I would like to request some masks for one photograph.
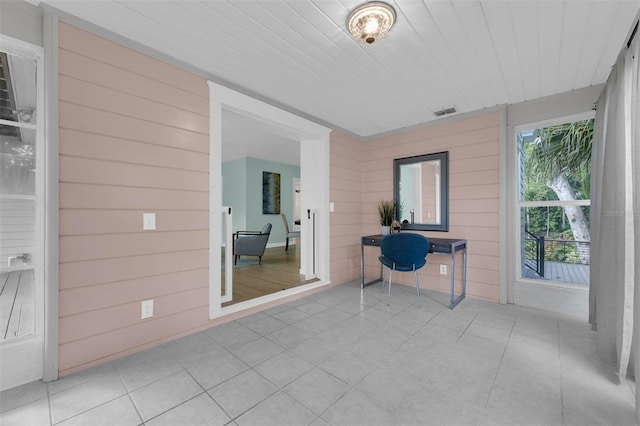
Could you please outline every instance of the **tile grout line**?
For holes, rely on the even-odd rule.
[[[482,412],[482,420],[485,416],[487,411],[489,401],[494,389],[495,383],[496,385],[498,375],[502,366],[506,352],[514,330],[517,319],[520,314],[520,308],[514,318],[513,322],[509,330],[509,335],[506,343],[505,348],[500,358],[500,362],[497,369],[495,374],[485,401],[484,406]]]
[[[566,421],[565,417],[564,396],[564,388],[563,365],[562,360],[563,358],[561,341],[560,336],[560,320],[559,316],[556,316],[557,326],[557,334],[558,356],[558,364],[560,380],[560,417],[561,425],[565,425]]]
[[[440,366],[444,365],[443,361],[447,354],[452,350],[455,345],[454,342],[449,349],[441,359],[436,361],[436,366],[425,378],[425,382],[433,376]],[[442,312],[448,312],[444,310],[447,308],[443,307],[440,311],[430,318],[422,327],[410,336],[412,337],[425,327],[437,316]],[[426,387],[426,382],[417,390],[411,399],[406,406],[410,406],[417,397],[422,390]],[[466,331],[470,325],[473,320],[469,322],[469,323],[465,329],[456,340],[457,343],[462,336]],[[433,326],[440,327],[434,323]],[[475,320],[477,314],[473,316]],[[399,408],[393,411],[399,410]]]
[[[49,387],[47,383],[47,399],[49,411],[49,424],[52,425],[53,425],[53,418],[52,411],[51,400],[49,392]]]
[[[447,357],[459,342],[467,336],[492,341],[492,339],[484,336],[489,336],[493,338],[505,338],[493,333],[489,330],[475,329],[473,325],[483,325],[487,327],[505,330],[501,334],[502,336],[507,335],[503,350],[499,358],[495,358],[499,361],[493,377],[487,375],[486,382],[489,386],[484,401],[484,406],[476,412],[474,408],[473,417],[467,417],[467,421],[478,416],[479,419],[473,424],[483,424],[482,421],[493,413],[488,404],[492,395],[496,396],[501,394],[504,390],[509,391],[512,389],[501,386],[499,390],[496,390],[497,377],[507,378],[506,374],[509,369],[509,365],[503,365],[506,359],[506,351],[510,349],[519,349],[515,346],[522,342],[516,337],[523,336],[529,339],[536,339],[546,337],[539,333],[547,334],[555,329],[556,334],[555,339],[550,340],[549,344],[555,340],[558,350],[557,359],[559,363],[560,371],[560,398],[549,401],[549,408],[554,407],[560,401],[560,421],[563,426],[572,416],[567,414],[564,406],[566,402],[565,396],[572,396],[570,395],[564,395],[563,390],[566,384],[565,381],[567,373],[563,373],[562,365],[564,358],[573,353],[570,347],[571,341],[563,349],[562,342],[562,336],[572,336],[571,330],[561,336],[561,329],[563,329],[563,323],[558,315],[554,315],[555,323],[553,327],[549,327],[549,316],[544,312],[536,314],[537,310],[531,311],[527,308],[516,307],[514,310],[505,310],[500,307],[487,309],[483,308],[484,305],[469,304],[470,310],[451,312],[442,308],[436,313],[430,317],[425,321],[426,316],[418,315],[415,304],[411,303],[404,305],[409,299],[405,300],[405,294],[402,293],[395,297],[399,303],[390,311],[382,306],[385,300],[379,301],[375,305],[362,304],[363,309],[358,313],[354,314],[344,311],[350,315],[348,317],[336,323],[332,323],[331,328],[341,328],[348,331],[349,328],[353,328],[359,339],[368,336],[374,345],[376,341],[388,344],[393,354],[398,353],[403,346],[408,342],[415,341],[421,336],[425,339],[430,338],[434,339],[438,334],[431,336],[427,334],[419,334],[421,330],[425,330],[429,324],[442,313],[440,320],[444,320],[446,325],[446,321],[449,317],[451,321],[450,327],[454,327],[463,328],[456,322],[452,320],[463,320],[468,323],[466,324],[461,332],[449,329],[441,325],[431,324],[435,327],[450,331],[451,335],[441,335],[447,340],[438,339],[433,342],[426,342],[425,344],[435,343],[437,341],[439,346],[442,346],[444,355],[439,355],[433,359],[433,364],[434,368],[428,369],[433,366],[426,364],[427,359],[419,357],[421,345],[407,346],[407,350],[418,350],[416,363],[410,365],[418,365],[422,366],[420,376],[420,380],[404,390],[402,404],[396,404],[384,405],[385,410],[390,406],[389,413],[398,421],[402,412],[411,408],[406,403],[411,404],[418,398],[418,394],[427,387],[430,380],[434,377],[435,371],[442,366],[446,364]],[[319,338],[320,332],[310,331],[310,329],[301,329],[311,336],[301,342],[297,342],[296,346],[292,346],[290,350],[286,348],[292,345],[283,346],[266,338],[262,333],[258,333],[250,327],[239,322],[238,325],[255,333],[258,339],[262,338],[278,346],[283,352],[302,359],[310,364],[310,368],[296,378],[281,386],[277,385],[253,368],[257,366],[251,366],[241,358],[242,352],[237,354],[229,349],[237,344],[228,344],[217,340],[210,334],[203,334],[203,336],[210,339],[212,344],[220,345],[220,348],[229,353],[236,360],[238,360],[249,368],[212,386],[210,390],[230,381],[249,370],[274,386],[273,391],[264,396],[260,393],[260,401],[247,408],[243,408],[243,411],[234,418],[229,415],[222,406],[204,387],[185,367],[186,363],[181,363],[177,360],[181,358],[184,351],[179,352],[165,351],[167,358],[175,361],[179,367],[179,370],[172,374],[180,374],[183,370],[191,380],[195,381],[203,392],[192,389],[198,393],[181,402],[173,407],[169,407],[149,420],[155,419],[201,396],[206,392],[209,399],[213,400],[214,404],[231,420],[224,424],[234,424],[235,420],[240,417],[253,410],[256,406],[261,404],[281,391],[285,395],[291,398],[303,407],[310,411],[316,417],[311,423],[322,421],[329,411],[333,409],[335,413],[332,412],[330,418],[334,418],[334,423],[341,423],[335,418],[334,414],[341,415],[345,411],[346,397],[355,390],[362,393],[358,398],[365,396],[369,399],[372,395],[375,397],[372,401],[378,401],[378,398],[385,394],[379,393],[385,389],[377,389],[377,385],[371,388],[368,385],[359,390],[358,387],[365,380],[377,371],[385,367],[391,369],[395,366],[402,366],[403,357],[393,357],[400,362],[391,364],[383,362],[386,358],[379,361],[368,356],[355,355],[356,353],[367,354],[366,349],[372,349],[365,346],[354,346],[355,341],[345,344],[336,344],[337,350],[331,351],[330,355],[326,357],[322,357],[321,361],[308,361],[307,358],[315,360],[319,358],[317,352],[314,357],[313,346],[309,346],[303,351],[299,351],[301,355],[293,351],[300,345],[312,339]],[[305,375],[315,370],[323,372],[347,386],[344,386],[344,391],[338,386],[339,393],[332,390],[331,399],[324,400],[331,403],[324,409],[321,414],[317,414],[301,401],[311,402],[303,397],[299,400],[291,394],[284,390],[288,386]],[[344,377],[352,377],[357,379],[346,381],[337,375],[326,370],[320,365],[338,354],[342,355],[338,360],[342,359],[355,358],[355,362],[367,360],[367,366],[364,368],[358,368],[358,372],[363,370],[364,374],[358,380],[359,373],[354,372]],[[152,382],[140,387],[134,391],[130,391],[124,384],[126,371],[121,371],[113,362],[111,373],[108,374],[117,374],[120,384],[123,388],[138,417],[138,421],[143,418],[139,410],[132,398],[132,393],[138,390],[157,382],[162,379],[153,380]],[[54,425],[52,396],[65,391],[64,386],[70,384],[77,383],[75,379],[63,384],[63,391],[52,393],[57,387],[46,385],[46,392],[48,412],[48,420],[50,425]],[[379,323],[373,322],[365,318],[361,318],[363,324],[374,325],[371,327],[360,327],[361,322],[353,319],[362,316],[363,312],[369,311],[374,315],[374,318],[383,318],[387,315],[379,317],[375,315],[377,312],[369,310],[374,307],[381,312],[389,312],[390,316]],[[235,341],[235,333],[229,333],[229,331],[239,330],[241,335],[237,337],[239,342],[248,337],[241,328],[236,329],[235,326],[219,335],[226,341]],[[124,395],[123,394],[89,409],[70,417],[70,419],[114,401]],[[293,323],[285,326],[295,326],[299,328],[300,323],[321,314],[325,309]],[[393,329],[403,330],[402,324],[406,326],[405,330],[409,332],[405,338],[405,333],[401,333],[394,337],[393,335],[386,335],[389,333],[393,334]],[[485,350],[484,345],[480,345],[473,353],[479,355],[484,355]],[[236,392],[237,386],[228,386],[224,394],[232,396],[228,392]],[[498,325],[502,324],[506,325],[506,321],[512,318],[509,328],[494,327],[490,324]],[[337,366],[342,365],[342,369],[353,370],[349,368],[351,364],[337,363],[332,363]],[[88,382],[86,378],[80,377],[79,379],[84,381],[67,389],[69,390]],[[155,360],[157,355],[163,354],[154,352],[150,359]],[[95,374],[88,375],[92,380],[96,380]],[[341,335],[335,334],[336,339],[343,340]],[[470,348],[467,344],[470,341],[465,341],[463,347]],[[334,369],[337,374],[341,374],[341,369]],[[498,316],[502,316],[503,318],[491,317],[494,313]],[[40,404],[42,410],[40,412],[44,421],[43,408]],[[330,306],[326,309],[338,309],[334,306]],[[331,402],[336,395],[340,395],[335,401]],[[432,314],[434,313],[425,311],[421,314]],[[185,346],[190,353],[194,349],[188,349],[191,347]],[[481,398],[477,403],[478,407],[482,402]],[[296,305],[287,309],[297,309]],[[267,361],[273,357],[262,361],[259,365]],[[273,408],[273,403],[265,405]],[[79,394],[77,398],[82,399],[82,394]],[[342,401],[339,408],[335,406]],[[311,302],[320,303],[315,300],[310,300]],[[447,313],[454,314],[450,316],[445,315]],[[255,414],[249,416],[255,419]],[[481,321],[488,321],[486,325]],[[240,346],[247,343],[238,343]],[[401,368],[396,371],[405,371]],[[500,375],[502,370],[505,375]],[[101,372],[101,377],[103,377],[104,372]],[[345,299],[349,296],[345,293]],[[212,359],[209,355],[206,359]],[[501,408],[492,405],[493,408]],[[357,351],[352,353],[351,349]],[[396,344],[399,340],[402,343]],[[485,318],[485,314],[490,316]],[[449,345],[449,341],[454,342]],[[166,377],[171,377],[171,373]],[[419,388],[414,391],[414,387]],[[386,345],[383,349],[386,351]],[[584,354],[587,356],[590,352]],[[214,405],[209,407],[213,409]],[[456,335],[451,333],[459,333]],[[386,386],[390,386],[387,382]],[[142,419],[142,423],[146,422]],[[414,325],[413,321],[417,322]],[[142,360],[146,359],[143,356]],[[115,384],[115,378],[113,382]],[[392,323],[389,322],[396,321]]]

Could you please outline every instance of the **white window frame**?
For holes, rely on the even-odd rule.
[[[582,292],[588,292],[589,286],[582,286],[570,283],[555,281],[548,281],[523,277],[522,274],[522,253],[520,252],[521,230],[521,209],[525,207],[552,207],[575,206],[591,206],[590,200],[585,200],[563,201],[558,200],[542,201],[521,201],[520,196],[520,187],[519,176],[517,169],[519,165],[518,152],[517,146],[513,147],[513,161],[516,166],[514,178],[517,180],[514,189],[513,200],[515,200],[514,211],[514,223],[512,244],[516,248],[517,254],[515,257],[515,284],[526,283],[552,287],[565,288]],[[547,127],[584,120],[593,119],[595,116],[595,111],[556,118],[515,126],[512,136],[512,143],[517,145],[518,141],[517,134],[523,131]]]

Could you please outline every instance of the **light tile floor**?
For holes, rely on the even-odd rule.
[[[534,309],[485,302],[468,298],[452,311],[446,307],[446,295],[423,291],[422,308],[418,309],[412,287],[394,286],[390,307],[376,286],[367,287],[362,295],[358,283],[350,283],[210,329],[47,384],[36,382],[0,393],[0,425],[18,425],[226,425],[634,425],[634,398],[628,385],[616,385],[615,368],[600,362],[595,354],[594,334],[585,322]]]

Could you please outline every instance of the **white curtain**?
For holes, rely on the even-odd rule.
[[[637,34],[630,48],[633,60],[630,67],[631,97],[630,102],[631,106],[630,111],[631,123],[630,127],[631,147],[631,159],[633,202],[634,244],[635,250],[634,273],[635,280],[634,284],[636,289],[635,296],[634,322],[636,326],[634,332],[634,346],[633,350],[636,385],[640,379],[640,287],[640,249],[640,38]],[[640,419],[640,389],[636,387],[636,419]]]
[[[640,367],[640,243],[640,100],[639,96],[640,76],[639,69],[640,37],[636,36],[632,43],[621,52],[597,103],[592,157],[591,220],[591,267],[590,322],[597,333],[597,352],[603,359],[618,364],[620,380],[625,381],[631,366]],[[640,401],[640,392],[636,393]]]

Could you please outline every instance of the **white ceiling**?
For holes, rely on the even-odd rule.
[[[227,162],[239,158],[250,157],[285,164],[300,165],[300,142],[285,135],[282,129],[277,127],[229,110],[223,109],[222,114],[222,162]]]
[[[330,126],[364,138],[436,120],[432,112],[453,106],[462,113],[508,103],[515,103],[604,82],[640,8],[640,1],[586,1],[568,0],[538,1],[470,0],[390,0],[397,13],[397,23],[386,38],[372,45],[357,43],[344,26],[349,12],[364,0],[171,1],[92,1],[44,0],[40,2],[85,20],[199,68],[222,82]]]

